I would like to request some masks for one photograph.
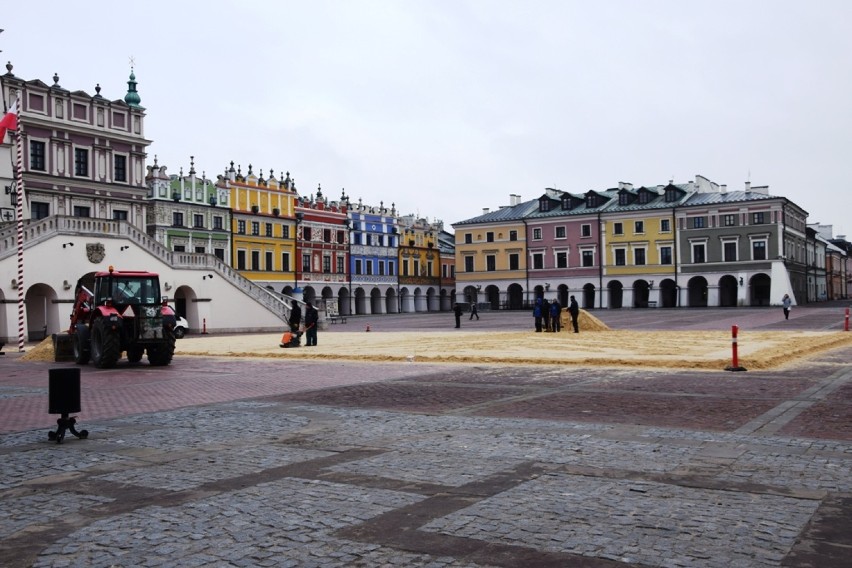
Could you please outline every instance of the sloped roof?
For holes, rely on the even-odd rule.
[[[716,205],[721,204],[779,199],[781,197],[753,191],[748,192],[739,190],[737,191],[729,191],[724,193],[718,192],[707,192],[695,193],[680,204],[685,207],[696,206]]]
[[[482,215],[465,220],[453,223],[452,226],[480,224],[495,223],[518,220],[528,217],[532,212],[537,211],[539,202],[537,197],[536,199],[527,201],[514,206],[503,207],[497,210],[482,214]]]

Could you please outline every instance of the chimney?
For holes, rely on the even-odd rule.
[[[727,188],[726,184],[721,184],[720,187],[720,193],[722,194],[726,194]]]
[[[745,192],[748,193],[751,191],[751,185],[750,181],[746,181],[745,184]]]
[[[491,211],[490,210],[489,208],[483,208],[483,214],[487,214]]]

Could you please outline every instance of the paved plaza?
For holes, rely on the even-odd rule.
[[[89,430],[87,440],[68,435],[61,444],[47,440],[58,416],[48,414],[48,371],[73,364],[27,361],[8,346],[0,360],[0,563],[5,567],[269,566],[506,567],[557,566],[604,567],[849,567],[852,530],[852,348],[834,349],[780,369],[740,372],[540,365],[436,364],[179,357],[167,368],[122,364],[110,371],[81,366],[82,406],[77,427]],[[788,323],[775,308],[731,310],[629,310],[594,312],[616,329],[724,329],[737,319],[744,329],[844,331],[843,306],[797,307]],[[369,317],[372,330],[421,329],[425,333],[452,333],[451,313]],[[526,314],[482,312],[480,322],[462,321],[465,329],[518,329],[526,338],[533,319]],[[358,316],[319,334],[351,330],[369,319]]]

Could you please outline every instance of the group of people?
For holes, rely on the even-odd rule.
[[[537,297],[533,309],[533,313],[535,324],[535,331],[540,332],[544,331],[555,332],[561,331],[561,316],[563,308],[557,300],[549,301],[542,297]],[[579,306],[574,296],[572,295],[567,309],[570,316],[574,333],[579,333],[579,326],[578,322],[579,312]]]
[[[302,323],[302,311],[297,300],[292,300],[290,315],[288,319],[288,323],[290,328],[289,332],[285,332],[280,345],[282,347],[294,347],[299,346],[299,339],[304,331],[306,342],[306,346],[317,346],[317,325],[319,317],[318,312],[311,302],[306,302],[304,318],[304,330],[301,329]]]

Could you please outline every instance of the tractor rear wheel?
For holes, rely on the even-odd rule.
[[[121,355],[120,338],[118,332],[110,328],[104,318],[99,318],[93,325],[91,337],[91,357],[94,364],[100,368],[109,368],[114,367]]]
[[[164,327],[164,336],[162,343],[147,346],[148,360],[152,366],[164,366],[169,365],[173,357],[176,342],[173,330]]]

